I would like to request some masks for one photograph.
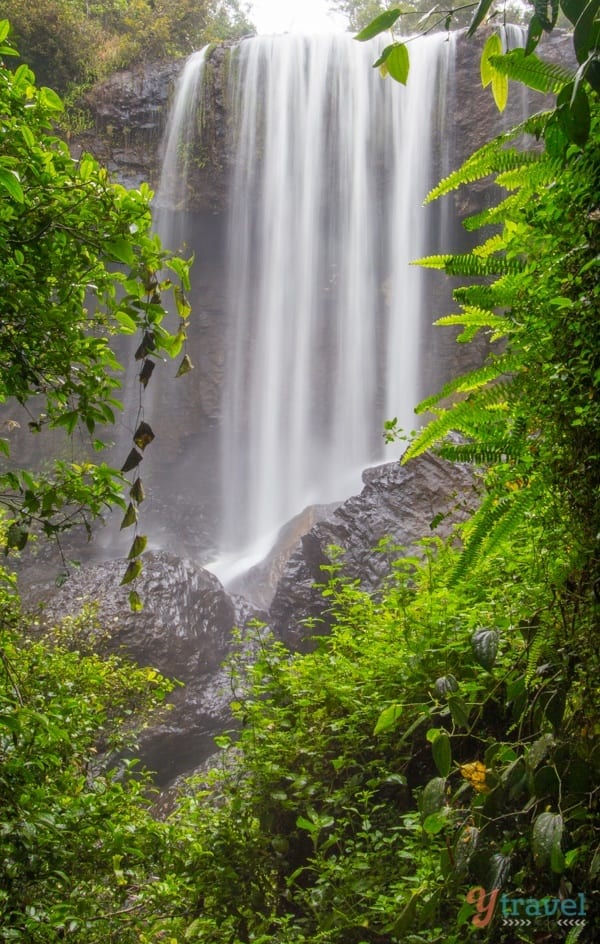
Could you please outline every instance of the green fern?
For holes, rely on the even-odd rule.
[[[510,79],[518,81],[532,89],[547,94],[551,93],[556,94],[566,85],[574,80],[574,73],[560,66],[541,60],[534,54],[525,55],[524,49],[518,48],[499,56],[490,56],[490,62],[494,69]]]
[[[534,513],[537,496],[535,488],[526,486],[514,492],[510,492],[500,500],[493,492],[487,496],[474,516],[470,519],[468,539],[449,580],[449,585],[454,586],[461,581],[476,561],[484,557],[489,559],[497,556],[505,543],[515,532],[527,517]]]
[[[542,134],[550,112],[544,112],[532,117],[492,140],[472,154],[460,167],[445,178],[429,192],[424,202],[426,204],[457,189],[463,185],[475,182],[491,174],[511,169],[518,164],[533,163],[543,158],[539,152],[525,152],[514,149],[506,150],[504,146],[526,134],[532,134],[538,137]],[[524,158],[524,154],[530,154],[530,158]]]
[[[443,443],[439,449],[439,454],[442,458],[455,462],[468,463],[476,465],[488,465],[495,463],[516,462],[521,456],[523,447],[507,438],[494,443]]]
[[[505,274],[513,274],[521,271],[522,265],[518,260],[496,255],[481,259],[471,253],[452,256],[446,264],[445,269],[446,273],[451,276],[480,277],[487,277]]]
[[[482,328],[492,329],[491,340],[498,340],[507,333],[507,319],[490,311],[476,306],[465,306],[463,312],[445,316],[436,320],[434,324],[438,326],[445,326],[460,325],[465,329],[463,333],[474,331],[473,337]],[[456,340],[461,340],[460,334]]]
[[[456,394],[472,393],[493,382],[498,381],[501,376],[508,374],[519,366],[520,361],[505,354],[491,363],[458,376],[448,381],[440,391],[420,402],[415,409],[417,415],[430,411],[437,403]],[[506,383],[496,383],[487,391],[486,406],[497,403],[499,397],[504,395]],[[453,408],[458,408],[459,404],[455,404]]]
[[[442,269],[449,275],[454,276],[477,277],[487,277],[517,272],[521,270],[522,266],[519,261],[496,255],[492,257],[481,259],[471,253],[454,255],[434,255],[416,260],[411,264],[434,269]]]
[[[532,193],[548,185],[555,179],[557,171],[557,162],[548,158],[544,155],[543,159],[535,162],[535,166],[528,168],[526,185],[525,185],[522,167],[504,171],[497,176],[495,184],[509,190],[520,188],[521,194],[517,205],[524,205]],[[510,207],[503,207],[505,212]]]

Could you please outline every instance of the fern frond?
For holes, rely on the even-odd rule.
[[[478,213],[466,218],[462,222],[462,226],[469,232],[471,232],[488,225],[496,225],[503,224],[506,218],[515,212],[515,210],[524,205],[530,200],[530,193],[524,192],[514,193],[509,196],[494,206],[485,209]]]
[[[516,260],[496,255],[482,259],[471,253],[453,255],[449,254],[442,255],[438,254],[414,260],[411,264],[429,268],[445,270],[447,275],[473,277],[488,277],[520,272],[522,268],[521,263]]]
[[[457,169],[437,184],[429,193],[424,201],[425,205],[465,184],[472,183],[494,173],[498,173],[512,169],[509,165],[510,160],[521,164],[538,160],[541,156],[538,152],[507,150],[504,146],[524,135],[530,135],[539,140],[543,135],[548,118],[551,112],[545,111],[532,116],[488,142],[475,152]],[[524,159],[525,154],[533,156]]]
[[[523,267],[518,260],[496,255],[481,259],[471,253],[451,256],[445,264],[445,270],[448,275],[453,276],[478,277],[486,277],[519,273]]]
[[[450,432],[460,433],[472,439],[484,438],[490,440],[498,436],[500,430],[505,430],[505,418],[508,400],[507,392],[510,382],[502,382],[492,385],[487,389],[478,391],[476,397],[472,395],[454,404],[448,409],[442,409],[430,423],[420,431],[402,457],[402,464],[434,447],[441,443]]]
[[[544,158],[527,166],[526,177],[521,169],[507,170],[496,177],[496,184],[508,190],[524,189],[523,200],[529,199],[530,195],[547,186],[556,179],[557,171],[557,165],[556,161]]]
[[[427,195],[424,202],[428,204],[466,184],[471,184],[491,174],[501,173],[519,167],[528,161],[523,159],[527,152],[513,150],[504,150],[498,137],[492,143],[497,146],[482,148],[465,161],[460,167],[442,180]]]
[[[500,499],[492,493],[484,501],[469,523],[472,527],[466,544],[449,581],[449,586],[454,586],[462,579],[476,560],[481,557],[491,558],[499,552],[501,547],[534,509],[538,497],[535,488],[527,486]]]
[[[471,340],[481,328],[492,328],[492,339],[497,340],[506,334],[507,328],[507,322],[505,318],[480,308],[468,305],[463,312],[442,317],[433,323],[437,326],[444,326],[461,325],[465,329],[456,339],[461,341]]]
[[[513,80],[518,81],[532,89],[546,94],[551,93],[556,94],[566,85],[574,80],[575,76],[573,72],[555,64],[543,61],[532,53],[526,56],[524,49],[518,48],[499,56],[491,56],[489,61],[495,70]]]
[[[529,645],[527,663],[527,667],[525,675],[525,682],[528,686],[535,676],[540,658],[544,649],[549,641],[547,636],[542,632],[538,630],[535,634]]]
[[[502,440],[496,443],[465,443],[461,444],[443,443],[439,449],[439,454],[442,458],[455,462],[463,462],[480,465],[487,465],[509,461],[515,461],[521,456],[521,449],[516,447],[515,443],[508,440]]]
[[[452,379],[445,384],[441,390],[420,402],[415,409],[415,414],[420,415],[429,411],[440,401],[457,393],[471,393],[484,387],[492,382],[509,373],[518,366],[519,361],[510,355],[504,354],[491,363],[475,369]],[[500,394],[499,383],[494,389]]]
[[[497,233],[484,242],[473,248],[472,254],[479,258],[484,259],[495,253],[503,251],[506,247],[506,242],[503,235],[501,233]]]
[[[453,297],[456,302],[462,305],[477,307],[483,309],[493,309],[499,306],[494,285],[479,285],[461,286],[453,290]]]
[[[418,265],[424,267],[435,269],[444,270],[449,261],[453,258],[452,254],[438,254],[411,261],[411,265]]]

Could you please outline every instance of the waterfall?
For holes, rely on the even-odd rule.
[[[177,249],[185,242],[186,232],[185,210],[189,179],[190,163],[194,144],[202,123],[202,98],[201,94],[206,57],[209,47],[207,46],[191,55],[187,60],[178,81],[173,106],[170,111],[164,135],[160,178],[153,209],[153,217],[156,230],[160,233],[163,243],[170,248]]]
[[[454,47],[442,34],[411,44],[411,76],[405,89],[371,69],[379,49],[373,43],[361,45],[344,35],[256,37],[241,44],[232,63],[230,95],[234,132],[229,220],[228,275],[229,329],[222,412],[222,552],[233,558],[266,552],[280,526],[308,504],[341,500],[360,487],[360,472],[365,466],[394,457],[384,451],[383,423],[393,416],[408,431],[414,426],[413,409],[419,398],[423,356],[421,330],[424,315],[423,272],[408,263],[428,250],[427,231],[435,217],[420,205],[439,172],[440,125],[445,121],[444,95]],[[221,564],[220,576],[233,573]]]

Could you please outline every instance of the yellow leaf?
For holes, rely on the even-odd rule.
[[[502,42],[500,37],[497,33],[493,33],[486,42],[481,56],[480,65],[480,70],[482,85],[484,88],[492,82],[496,71],[490,62],[490,57],[502,54]]]
[[[492,92],[498,110],[502,112],[506,107],[508,96],[508,77],[496,71],[495,70],[492,80]]]

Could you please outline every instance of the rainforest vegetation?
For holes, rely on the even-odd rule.
[[[170,56],[187,55],[209,42],[238,38],[254,31],[239,0],[90,0],[0,0],[0,15],[11,22],[17,46],[40,84],[50,86],[61,94],[73,92],[105,77],[116,70],[125,68],[139,62],[163,59]]]
[[[403,462],[428,449],[477,468],[480,498],[476,511],[444,542],[431,530],[415,548],[379,548],[394,560],[382,591],[370,595],[344,576],[343,550],[323,573],[322,592],[334,628],[306,654],[292,654],[257,625],[252,661],[245,646],[231,663],[232,707],[238,733],[220,737],[214,771],[186,787],[176,811],[163,821],[152,816],[149,779],[114,759],[170,690],[157,673],[96,655],[93,611],[41,633],[21,611],[13,575],[5,569],[0,597],[0,941],[22,944],[140,944],[198,942],[205,944],[453,944],[473,940],[507,944],[592,943],[600,938],[600,684],[600,489],[600,106],[600,22],[596,0],[561,0],[560,9],[572,26],[576,69],[544,65],[534,51],[540,35],[553,29],[560,5],[535,2],[526,50],[504,55],[494,33],[485,45],[481,73],[502,108],[510,78],[555,95],[555,106],[486,144],[429,195],[430,201],[484,179],[497,198],[463,225],[480,237],[471,252],[432,256],[418,263],[463,280],[440,327],[459,326],[458,344],[484,335],[494,343],[483,367],[455,379],[419,408],[432,419],[408,446]],[[30,408],[32,433],[49,426],[86,431],[93,454],[98,428],[117,411],[114,361],[105,340],[112,332],[140,332],[140,365],[153,364],[157,350],[179,357],[185,341],[187,262],[167,258],[149,230],[149,194],[113,185],[91,157],[74,164],[51,128],[61,104],[55,92],[35,85],[28,67],[0,68],[3,137],[0,147],[1,401],[13,398]],[[17,467],[7,430],[0,488],[3,542],[11,554],[39,535],[51,536],[121,500],[132,525],[144,495],[138,473],[149,432],[138,424],[128,486],[117,472],[91,462],[78,470],[61,464],[43,479]],[[174,335],[164,328],[161,295],[170,288],[154,275],[167,263],[176,279],[180,324]],[[408,54],[402,40],[393,37],[379,65],[386,74],[406,82]],[[401,13],[396,9],[379,15],[359,38],[393,28]],[[492,11],[492,0],[480,0],[471,31]],[[139,534],[131,546],[135,571],[145,543]],[[4,24],[1,55],[12,56]]]

